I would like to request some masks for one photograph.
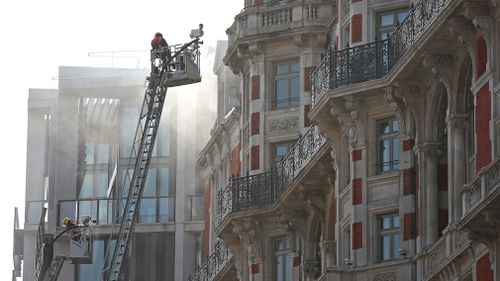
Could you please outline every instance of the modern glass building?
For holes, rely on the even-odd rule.
[[[57,90],[31,89],[29,96],[25,227],[23,233],[24,247],[23,280],[34,280],[40,265],[40,249],[37,245],[37,239],[51,239],[61,231],[63,218],[67,217],[78,221],[84,216],[90,216],[93,241],[93,262],[89,264],[73,264],[65,262],[58,280],[100,280],[111,258],[115,240],[119,229],[117,212],[123,205],[128,186],[122,186],[129,164],[131,149],[135,134],[145,87],[144,82],[149,71],[144,69],[93,68],[87,67],[59,67],[59,86]],[[168,92],[138,218],[138,222],[125,265],[123,277],[129,280],[184,280],[201,260],[203,245],[203,197],[196,187],[195,174],[195,158],[198,140],[208,133],[205,128],[197,131],[197,127],[206,128],[210,119],[207,112],[196,115],[197,104],[208,104],[211,95],[192,93],[183,100],[182,95],[187,92],[180,88]],[[54,243],[53,254],[68,252],[68,237],[63,236]],[[41,219],[43,208],[47,208],[46,216]]]

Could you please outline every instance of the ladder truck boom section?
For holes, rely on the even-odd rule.
[[[166,46],[151,50],[151,74],[146,78],[147,86],[143,100],[126,174],[121,193],[118,198],[117,215],[115,223],[119,224],[119,232],[111,234],[117,238],[109,266],[102,271],[102,279],[109,281],[123,280],[122,271],[136,223],[142,197],[150,164],[167,90],[168,88],[201,82],[200,67],[200,45],[204,43],[200,39],[203,34],[203,25],[199,24],[199,28],[191,31],[191,41],[185,44],[174,45],[170,47]],[[44,219],[46,210],[45,208],[40,220],[37,244],[37,251],[35,281],[56,281],[65,260],[68,260],[75,264],[84,264],[92,263],[92,232],[89,225],[90,217],[82,218],[84,224],[74,224],[72,220],[66,217],[64,224],[66,228],[53,239],[44,239]],[[70,250],[68,254],[59,254],[54,256],[52,252],[54,242],[65,233],[70,233]],[[112,248],[108,245],[107,253]]]
[[[125,178],[129,185],[126,191],[127,197],[119,221],[120,226],[115,247],[107,275],[107,281],[115,281],[119,280],[137,221],[137,217],[150,163],[168,87],[172,87],[201,82],[199,63],[200,54],[199,49],[201,43],[200,38],[203,34],[202,25],[193,40],[183,45],[177,45],[151,50],[151,74],[147,79],[149,83],[144,97],[136,131],[127,174]],[[130,178],[129,171],[133,171]]]

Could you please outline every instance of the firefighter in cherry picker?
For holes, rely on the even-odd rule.
[[[81,233],[79,228],[70,218],[66,217],[63,221],[63,224],[65,228],[70,229],[71,233],[71,239],[75,240],[76,241],[80,240]]]
[[[154,37],[151,42],[151,65],[153,72],[153,74],[158,75],[159,73],[159,64],[160,62],[156,61],[157,58],[161,59],[161,63],[161,64],[165,65],[166,61],[170,59],[171,57],[170,49],[167,42],[163,36],[160,32],[156,32]]]

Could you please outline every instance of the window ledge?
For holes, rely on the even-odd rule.
[[[395,170],[393,171],[385,172],[380,174],[374,175],[367,178],[367,181],[370,182],[382,181],[390,179],[393,179],[400,176],[399,175],[400,170]]]
[[[300,105],[296,106],[294,106],[282,108],[274,108],[274,107],[268,110],[267,114],[270,115],[277,115],[289,113],[295,113],[300,111]]]

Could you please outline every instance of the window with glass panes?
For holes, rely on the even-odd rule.
[[[383,215],[378,218],[379,232],[379,261],[385,261],[392,260],[398,257],[400,234],[400,218],[398,212],[393,214]]]
[[[289,151],[292,144],[293,143],[290,142],[286,143],[272,144],[273,155],[274,159],[273,159],[275,167],[277,166],[280,161],[282,161]]]
[[[274,66],[274,98],[273,103],[275,108],[285,108],[297,106],[299,105],[300,97],[300,68],[299,61],[293,61],[277,63]]]
[[[122,158],[128,158],[130,155],[136,131],[136,128],[140,112],[140,108],[137,106],[123,106],[121,112],[121,135],[120,146],[121,154],[120,152]],[[170,156],[170,128],[167,116],[163,116],[165,117],[161,119],[157,137],[155,141],[155,145],[152,153],[152,157],[166,157]]]
[[[377,14],[377,24],[378,28],[377,39],[383,40],[387,38],[393,32],[395,27],[400,23],[402,23],[408,14],[408,9],[402,9],[400,10],[395,10],[381,13]]]
[[[272,241],[273,259],[273,281],[291,281],[292,261],[291,262],[289,240],[286,238],[280,238]]]
[[[174,221],[175,201],[175,189],[170,187],[170,176],[168,167],[151,167],[148,173],[143,193],[138,217],[139,223],[145,223],[168,222]]]
[[[390,119],[379,120],[377,123],[377,132],[378,154],[377,169],[379,173],[391,171],[399,169],[399,150],[398,127],[398,123],[396,118],[388,118]]]

